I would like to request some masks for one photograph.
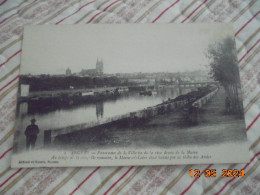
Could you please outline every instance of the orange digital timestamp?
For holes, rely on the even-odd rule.
[[[216,177],[217,175],[216,169],[206,169],[204,172],[200,173],[202,172],[198,169],[193,169],[189,170],[191,178],[192,177],[197,177],[197,178],[201,176],[202,175],[204,175],[206,177]],[[234,170],[230,169],[223,169],[222,172],[221,177],[244,177],[245,175],[245,173],[243,169],[242,170],[232,169]]]
[[[223,169],[222,172],[222,177],[243,177],[245,176],[245,172],[242,168],[242,170],[233,169],[235,170],[229,169]]]

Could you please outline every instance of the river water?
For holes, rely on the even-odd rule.
[[[142,96],[137,92],[128,92],[122,95],[116,99],[110,100],[106,100],[101,102],[95,103],[85,103],[75,107],[58,109],[53,111],[47,112],[37,112],[37,110],[32,115],[28,109],[30,107],[29,103],[21,103],[19,106],[17,122],[16,128],[20,130],[20,131],[24,131],[29,124],[31,119],[34,118],[36,119],[36,123],[41,130],[46,130],[53,129],[95,121],[99,120],[101,118],[105,119],[111,117],[124,114],[135,111],[140,110],[152,106],[154,106],[161,103],[169,98],[176,98],[179,94],[178,89],[174,88],[164,89],[157,90],[157,94],[150,96]]]

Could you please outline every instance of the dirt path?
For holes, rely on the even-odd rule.
[[[128,138],[133,140],[137,145],[142,147],[148,144],[152,144],[165,147],[175,145],[189,145],[193,144],[200,145],[206,145],[215,144],[223,142],[240,141],[245,141],[246,137],[245,124],[243,119],[231,114],[225,114],[225,102],[226,94],[224,89],[221,87],[214,97],[205,105],[200,109],[198,116],[198,124],[194,125],[179,125],[181,120],[183,122],[181,111],[168,114],[162,115],[153,119],[146,125],[141,128],[133,130],[129,129],[125,130],[123,136],[124,138],[124,134],[128,134]],[[126,133],[129,131],[130,133]]]

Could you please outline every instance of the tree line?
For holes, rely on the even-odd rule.
[[[239,113],[239,114],[243,113],[242,99],[239,71],[237,60],[235,42],[234,38],[230,37],[223,38],[223,40],[210,45],[209,46],[206,55],[211,61],[210,64],[210,74],[214,80],[218,81],[225,89],[227,95],[231,101],[231,111],[234,113]]]

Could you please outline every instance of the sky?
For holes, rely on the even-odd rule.
[[[91,69],[95,68],[97,58],[103,59],[104,67],[104,73],[122,73],[145,72],[177,72],[199,70],[205,70],[205,65],[209,65],[209,60],[205,56],[205,52],[209,45],[226,37],[234,34],[232,25],[228,24],[218,24],[213,24],[102,24],[80,25],[38,25],[25,27],[22,54],[21,74],[64,74],[68,66],[73,72],[79,72],[83,69]]]

